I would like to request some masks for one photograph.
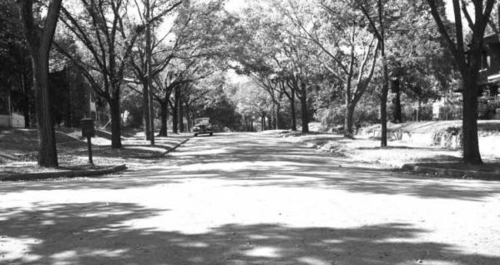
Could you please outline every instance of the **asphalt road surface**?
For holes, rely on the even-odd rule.
[[[130,171],[97,179],[81,179],[29,182],[0,182],[0,264],[150,264],[155,265],[214,264],[380,265],[432,264],[437,265],[500,265],[500,183],[495,182],[437,179],[359,167],[308,148],[281,142],[276,138],[254,134],[217,134],[194,138],[163,159],[145,162],[146,170]]]

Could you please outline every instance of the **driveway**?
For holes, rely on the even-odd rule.
[[[198,264],[203,265],[218,264],[383,265],[430,264],[437,265],[500,264],[500,183],[494,182],[436,179],[360,167],[343,160],[336,159],[308,148],[280,142],[278,138],[256,134],[218,134],[194,138],[162,160],[145,161],[145,170],[130,171],[97,179],[81,179],[29,182],[0,182],[0,264],[143,264],[166,265]]]

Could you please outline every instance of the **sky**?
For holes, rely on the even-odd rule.
[[[229,0],[226,5],[226,9],[231,12],[237,11],[246,5],[246,0]]]

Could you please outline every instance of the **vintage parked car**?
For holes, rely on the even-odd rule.
[[[195,124],[192,130],[194,134],[194,136],[198,136],[200,134],[209,134],[211,137],[213,134],[212,126],[210,122],[210,118],[203,117],[205,118],[199,118],[195,119]]]

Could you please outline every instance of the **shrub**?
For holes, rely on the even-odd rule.
[[[329,108],[319,109],[316,114],[315,118],[328,128],[334,125],[343,125],[345,121],[345,105],[339,105]],[[379,117],[379,111],[377,106],[365,105],[359,104],[356,108],[354,113],[354,117],[353,124],[374,124],[380,122]]]
[[[497,109],[500,109],[500,101],[490,101],[482,99],[480,99],[478,103],[478,118],[487,120],[489,119],[493,119],[497,118]]]
[[[438,131],[433,134],[433,145],[438,145],[443,147],[450,148],[454,147],[459,148],[462,146],[463,137],[462,128],[460,127],[449,127]]]

